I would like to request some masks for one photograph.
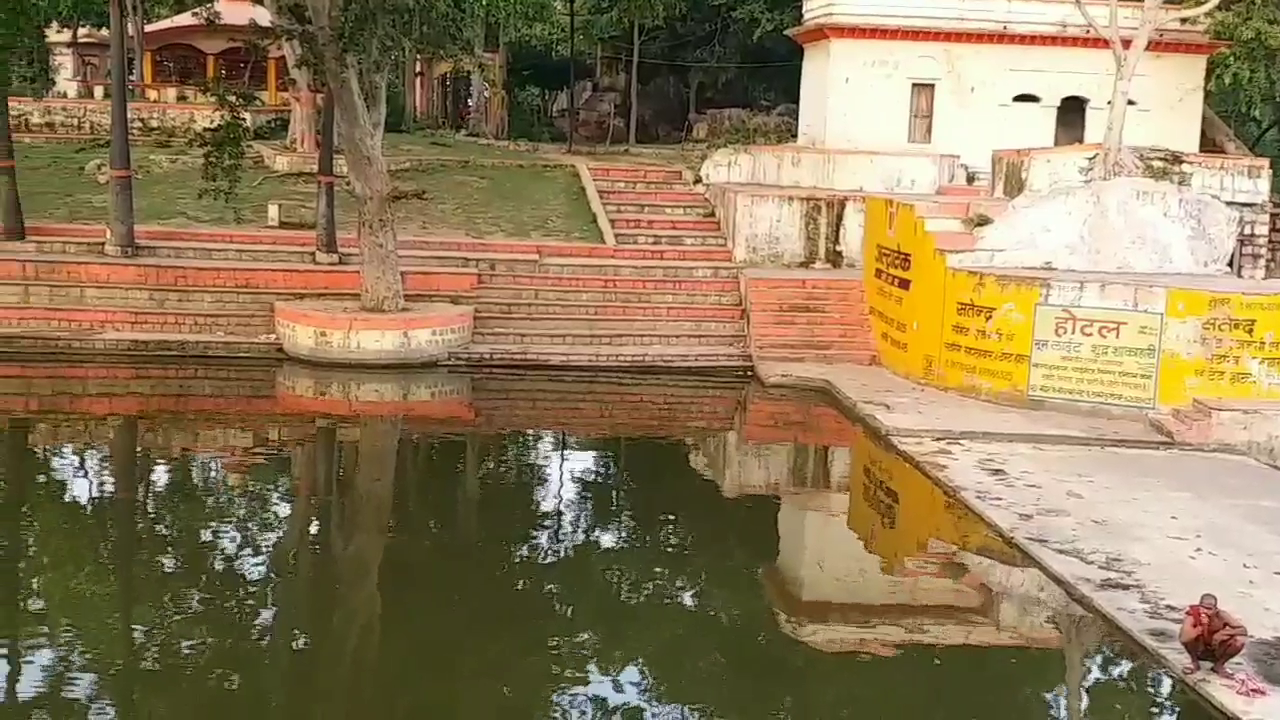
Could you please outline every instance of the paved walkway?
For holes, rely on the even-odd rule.
[[[1191,679],[1192,686],[1222,711],[1242,720],[1280,719],[1280,498],[1280,472],[1238,455],[1176,449],[1147,427],[1142,418],[1090,417],[1068,413],[1003,407],[915,385],[880,368],[779,364],[759,367],[764,383],[827,388],[847,407],[934,471],[937,480],[1004,532],[1082,603],[1105,615],[1176,672],[1187,662],[1176,636],[1182,611],[1205,591],[1217,594],[1223,606],[1246,622],[1252,638],[1244,657],[1231,663],[1234,671],[1250,673],[1271,690],[1263,699],[1248,699],[1236,694],[1234,684],[1203,672]]]

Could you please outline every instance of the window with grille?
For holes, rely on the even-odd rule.
[[[908,132],[908,142],[914,144],[930,144],[932,140],[932,133],[934,110],[935,84],[929,83],[912,83],[911,87],[910,118]]]

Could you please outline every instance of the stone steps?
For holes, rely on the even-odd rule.
[[[974,184],[976,185],[946,185],[939,187],[937,195],[950,197],[971,197],[975,198],[990,197],[990,193],[987,186]]]
[[[857,340],[868,342],[870,337],[870,328],[869,323],[834,324],[825,322],[817,323],[808,318],[792,316],[793,319],[779,322],[772,322],[759,318],[753,313],[751,317],[754,324],[753,337],[760,338],[791,340]]]
[[[528,315],[546,317],[627,318],[634,320],[653,318],[678,320],[725,321],[740,320],[743,316],[743,308],[732,304],[719,305],[709,304],[625,302],[607,303],[563,301],[515,300],[499,301],[483,300],[476,303],[477,317],[483,314],[502,315]]]
[[[862,304],[848,303],[828,305],[784,302],[762,302],[752,297],[751,314],[758,322],[770,324],[779,323],[820,321],[864,325],[869,327],[866,306]]]
[[[281,292],[326,290],[330,292],[358,292],[360,284],[359,268],[354,266],[333,266],[159,258],[90,258],[74,255],[33,254],[0,252],[0,281],[18,281],[38,283],[77,283],[87,285],[118,285],[240,289],[248,290],[269,288]],[[469,294],[476,284],[477,274],[474,269],[420,266],[406,269],[403,279],[407,293]]]
[[[676,180],[624,179],[593,179],[599,190],[630,190],[646,192],[677,192],[686,191],[692,186],[682,179]]]
[[[487,343],[478,340],[466,349],[450,356],[450,363],[484,362],[507,367],[613,367],[652,368],[664,370],[713,370],[738,369],[745,372],[751,367],[750,358],[745,349],[732,347],[709,347],[705,348],[642,346],[608,346],[574,347],[553,344],[545,345],[528,344],[516,345]]]
[[[639,180],[674,182],[685,182],[687,178],[683,169],[671,167],[640,165],[615,165],[589,164],[587,170],[592,179],[597,181],[624,180],[634,181]]]
[[[820,364],[844,364],[866,366],[875,366],[878,361],[876,351],[867,349],[839,347],[821,348],[807,346],[802,349],[798,348],[752,347],[752,356],[755,362],[781,362],[794,363],[798,362]]]
[[[609,215],[615,232],[619,230],[649,230],[672,231],[712,232],[719,233],[719,221],[713,217],[693,217],[677,215],[661,214],[656,215],[627,213]]]
[[[236,245],[214,242],[138,240],[134,257],[150,259],[191,260],[314,265],[314,249],[310,246],[243,243]],[[403,266],[418,266],[489,269],[494,268],[535,267],[539,259],[537,252],[487,252],[472,250],[442,250],[419,244],[406,244],[399,252]],[[102,257],[102,242],[77,238],[38,238],[5,247],[7,252],[38,254],[93,256]],[[342,247],[343,264],[358,265],[360,255],[356,248]]]
[[[0,332],[0,354],[39,355],[54,354],[98,359],[113,356],[241,358],[266,359],[279,359],[283,357],[275,340],[228,336],[72,330],[61,331],[44,328],[23,328]]]
[[[475,314],[474,326],[476,331],[494,332],[519,330],[560,331],[570,335],[588,332],[624,333],[642,330],[646,335],[662,333],[681,335],[707,333],[738,336],[745,336],[745,322],[741,320],[702,320],[593,316],[548,316],[537,314],[513,314],[485,312]]]
[[[584,402],[626,403],[658,399],[665,403],[701,403],[711,401],[735,404],[743,400],[748,386],[739,381],[713,378],[692,378],[679,376],[623,375],[614,377],[568,371],[558,372],[553,378],[527,374],[503,375],[479,374],[472,379],[473,397],[479,400],[503,404],[519,398],[535,403]],[[572,397],[567,397],[565,390],[573,389]]]
[[[529,285],[483,283],[478,287],[476,297],[479,304],[494,302],[569,302],[599,304],[624,304],[642,306],[651,306],[659,304],[682,304],[737,308],[740,312],[742,305],[742,297],[738,291],[688,291],[676,289],[627,288],[583,288]]]
[[[862,281],[856,273],[826,274],[819,272],[774,273],[753,271],[746,277],[752,355],[757,362],[769,360],[831,363],[874,364],[876,357],[876,347],[865,302]]]
[[[523,345],[590,347],[619,346],[636,347],[675,347],[688,348],[702,346],[721,346],[745,348],[745,335],[736,330],[718,332],[706,330],[690,331],[667,330],[658,325],[648,325],[649,329],[643,330],[633,327],[623,329],[605,330],[579,326],[551,329],[535,329],[513,324],[502,326],[477,327],[473,333],[474,342],[480,344]]]
[[[538,274],[566,276],[594,275],[599,276],[668,278],[704,278],[737,279],[740,272],[739,266],[731,262],[629,260],[621,261],[591,258],[544,258],[536,267]],[[509,273],[522,271],[516,265],[500,264],[496,269]]]
[[[720,230],[663,230],[644,228],[618,228],[614,231],[617,242],[621,245],[633,245],[656,246],[664,245],[683,246],[727,246],[727,242]]]
[[[0,281],[0,304],[45,307],[91,308],[110,307],[119,309],[181,312],[209,312],[242,311],[270,315],[275,301],[301,297],[318,300],[355,299],[357,292],[340,293],[293,290],[284,292],[237,288],[191,288],[183,286],[136,285],[127,284],[91,285],[69,282],[44,282]],[[408,293],[405,298],[418,302],[434,302],[467,301],[469,296],[452,294]]]
[[[691,202],[604,202],[604,208],[607,215],[611,217],[629,214],[651,216],[709,218],[714,217],[714,208],[704,200]]]
[[[66,306],[52,305],[40,306],[0,304],[0,328],[40,328],[54,330],[94,330],[115,332],[156,333],[258,337],[274,333],[273,317],[268,313],[240,310],[211,311],[207,310],[179,311],[164,309],[143,309],[102,306]]]
[[[709,292],[732,293],[738,291],[739,283],[735,278],[660,278],[601,275],[561,275],[534,273],[500,273],[492,272],[482,274],[479,279],[479,288],[493,285],[523,287],[550,288],[573,290],[610,290],[621,291],[644,290],[663,290],[673,292]]]
[[[603,204],[617,203],[684,205],[700,206],[708,203],[703,193],[692,190],[673,191],[635,190],[625,190],[601,188],[597,191]]]

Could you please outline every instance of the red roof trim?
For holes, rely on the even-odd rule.
[[[1008,32],[974,31],[878,26],[840,26],[799,27],[791,32],[792,38],[801,45],[836,39],[889,40],[962,44],[982,44],[1106,49],[1110,47],[1105,40],[1095,35],[1021,34]],[[1206,40],[1153,39],[1147,49],[1152,52],[1209,55],[1226,46],[1225,42]]]

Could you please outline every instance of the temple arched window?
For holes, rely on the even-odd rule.
[[[230,47],[217,54],[218,75],[225,84],[254,91],[264,91],[268,89],[267,74],[267,66],[268,58],[263,54],[244,47]]]
[[[153,53],[153,62],[152,81],[161,84],[173,84],[191,86],[202,84],[206,79],[207,68],[206,54],[194,46],[183,43],[171,43],[157,48]]]

